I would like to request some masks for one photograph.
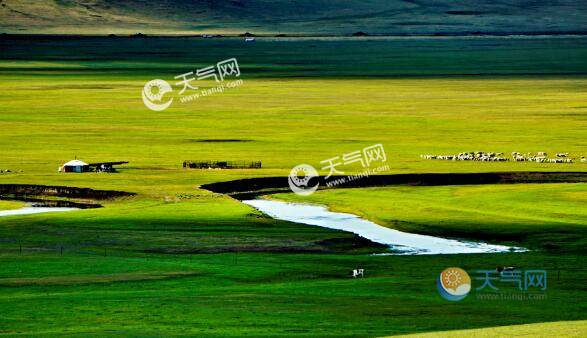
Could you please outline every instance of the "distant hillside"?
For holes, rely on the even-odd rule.
[[[0,31],[11,33],[126,34],[141,32],[148,34],[237,33],[247,32],[262,33],[348,34],[359,31],[371,34],[474,34],[478,33],[507,34],[516,34],[558,33],[587,31],[587,1],[583,0],[365,0],[166,0],[156,1],[122,0],[0,0]]]

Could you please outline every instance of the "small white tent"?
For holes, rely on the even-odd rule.
[[[80,173],[89,171],[89,165],[86,163],[82,161],[78,160],[72,160],[64,164],[59,168],[59,172],[64,172],[69,173],[71,172],[76,173]]]

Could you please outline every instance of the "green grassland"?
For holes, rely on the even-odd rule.
[[[136,192],[136,196],[103,202],[104,208],[61,213],[0,218],[0,333],[5,335],[150,336],[172,335],[335,336],[377,336],[586,319],[585,189],[583,184],[518,185],[466,187],[397,187],[320,191],[309,199],[403,230],[532,247],[529,253],[432,256],[370,256],[384,249],[357,240],[351,234],[273,220],[228,197],[197,188],[202,184],[249,177],[287,175],[292,167],[303,162],[319,167],[320,161],[377,143],[384,145],[392,172],[587,171],[587,164],[488,163],[421,160],[419,154],[470,151],[569,152],[574,156],[587,156],[587,90],[583,40],[517,43],[520,52],[506,52],[514,46],[490,47],[492,41],[446,42],[451,48],[417,54],[427,43],[393,49],[386,43],[347,46],[349,51],[338,58],[326,51],[344,47],[344,42],[276,44],[261,43],[246,51],[231,42],[210,42],[210,49],[197,43],[182,54],[176,40],[115,45],[92,39],[76,42],[52,41],[5,44],[0,64],[0,168],[13,171],[0,176],[0,184],[17,183],[73,186]],[[439,297],[433,281],[444,268],[457,265],[468,271],[506,265],[549,270],[548,299],[489,301],[470,296],[458,303],[450,303]],[[173,76],[235,55],[241,62],[244,86],[188,103],[177,103],[163,113],[146,110],[140,96],[144,83],[157,77],[173,82]],[[117,174],[57,174],[58,166],[76,156],[86,162],[129,160]],[[263,170],[182,170],[182,160],[261,160]],[[348,278],[349,269],[365,267],[366,279]],[[361,59],[361,47],[380,52]],[[167,45],[170,61],[157,52]],[[344,172],[358,172],[362,168],[348,165]],[[380,57],[385,54],[397,57],[393,62]],[[491,55],[472,52],[485,47]],[[429,62],[446,57],[438,66]],[[243,142],[210,142],[236,139]]]
[[[62,256],[37,253],[26,253],[21,256],[4,254],[2,258],[3,275],[10,279],[2,284],[2,326],[4,334],[83,335],[192,335],[203,334],[220,336],[246,334],[255,335],[374,336],[425,331],[448,330],[548,321],[579,320],[585,311],[584,299],[577,297],[582,280],[586,277],[584,270],[576,271],[577,261],[565,256],[525,255],[521,258],[509,254],[431,257],[373,257],[357,255],[278,254],[194,255],[192,262],[187,256],[160,255],[141,258],[132,255],[90,256],[67,254]],[[510,263],[512,259],[526,267],[541,266],[556,271],[561,270],[560,281],[554,272],[546,300],[485,301],[471,296],[458,303],[449,303],[440,297],[435,289],[434,280],[443,267],[456,265],[468,269]],[[363,265],[370,275],[360,281],[347,278],[348,266]]]
[[[201,175],[176,170],[185,159],[236,160],[261,160],[268,171],[262,174],[287,174],[294,165],[307,162],[319,168],[320,161],[377,143],[384,144],[395,172],[460,172],[526,170],[587,170],[585,163],[562,164],[453,162],[420,160],[420,153],[451,154],[468,151],[568,152],[575,156],[586,155],[585,120],[587,78],[581,77],[488,78],[366,80],[250,79],[241,87],[190,103],[180,103],[163,112],[151,112],[144,107],[140,98],[143,80],[118,80],[113,76],[65,75],[56,77],[42,74],[2,75],[0,98],[6,103],[1,107],[3,130],[2,147],[3,165],[23,172],[15,177],[34,176],[32,180],[75,180],[79,179],[55,174],[59,165],[76,156],[88,162],[104,160],[129,160],[132,174],[127,176],[128,171],[115,177],[95,175],[90,181],[136,180],[148,186],[147,176],[165,173],[165,177],[179,176],[184,181],[191,177],[195,184],[220,180],[233,173],[208,173]],[[241,139],[248,142],[205,142],[205,140]],[[11,179],[16,176],[3,175],[1,179]],[[361,169],[351,166],[349,171]]]

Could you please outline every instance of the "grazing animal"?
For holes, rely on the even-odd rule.
[[[545,152],[538,152],[537,155],[539,157],[546,157],[547,155],[547,153]]]
[[[563,158],[568,157],[569,153],[558,153],[557,152],[556,157]]]
[[[352,272],[352,277],[355,278],[359,276],[362,278],[364,277],[364,269],[353,269]]]

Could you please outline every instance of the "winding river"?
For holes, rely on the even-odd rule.
[[[243,202],[276,219],[311,225],[350,232],[380,244],[388,245],[392,251],[388,254],[409,255],[443,254],[486,253],[513,252],[522,252],[527,250],[523,248],[489,244],[485,243],[442,238],[438,237],[408,233],[384,227],[352,214],[329,211],[325,206],[258,199],[253,200],[244,200]]]
[[[78,210],[78,208],[54,207],[31,207],[29,206],[18,209],[0,211],[0,217],[9,216],[27,215],[34,214],[54,212],[64,212],[69,211]]]
[[[243,202],[276,219],[350,232],[377,243],[388,245],[392,251],[388,254],[405,255],[448,254],[481,253],[518,252],[528,251],[523,248],[444,238],[408,233],[384,227],[352,214],[329,211],[325,206],[258,199],[254,200],[244,200]],[[78,208],[64,207],[38,207],[29,206],[18,209],[0,211],[0,217],[26,215],[55,212],[64,212],[78,210]]]

